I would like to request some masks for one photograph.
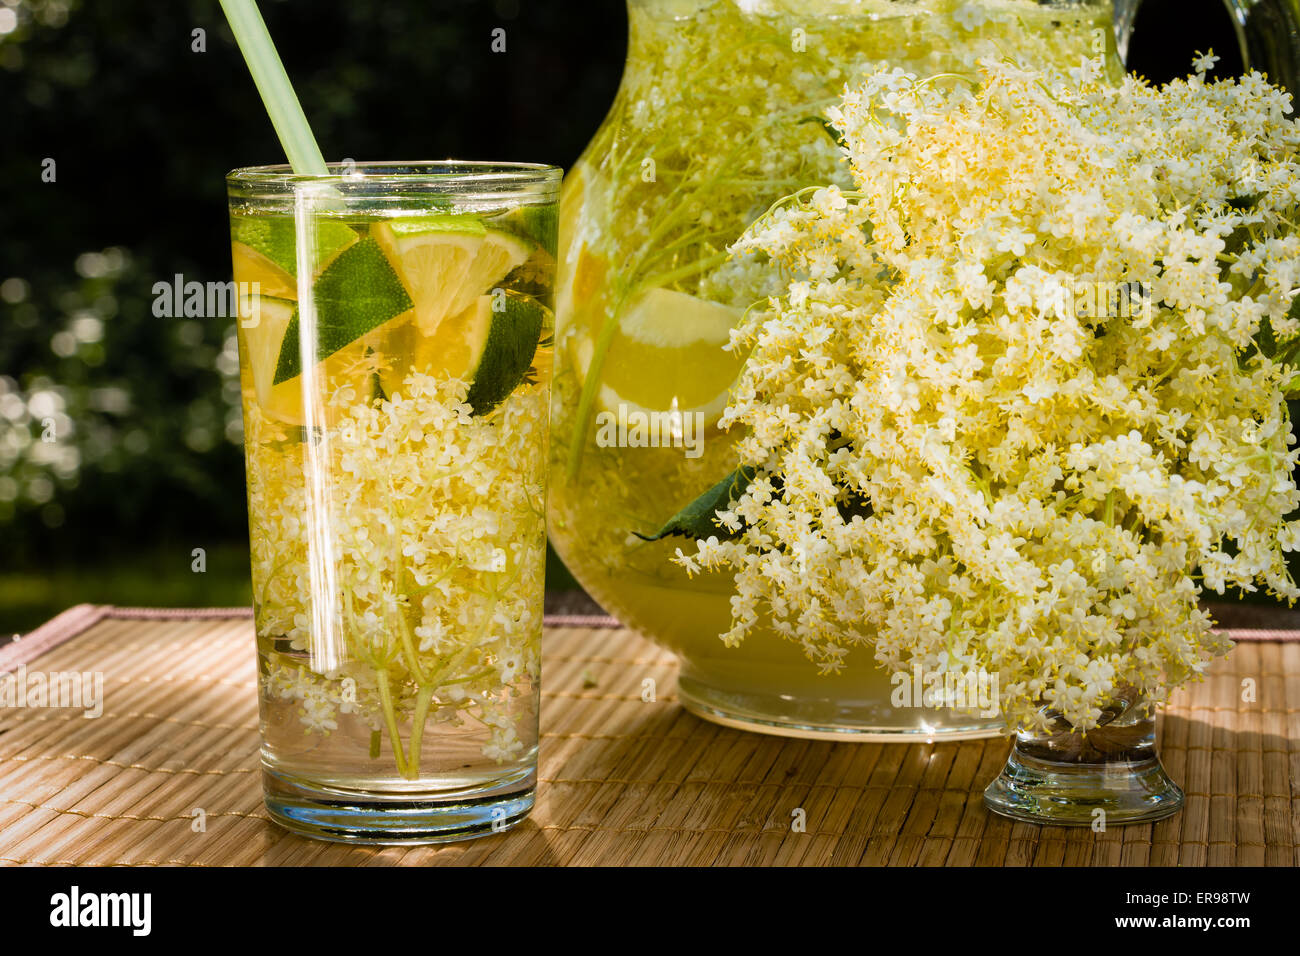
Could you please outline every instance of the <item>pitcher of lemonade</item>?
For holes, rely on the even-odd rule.
[[[859,72],[884,60],[921,76],[969,72],[980,55],[1012,55],[1025,65],[1067,64],[1101,56],[1114,79],[1122,76],[1111,0],[628,0],[629,52],[622,85],[606,120],[565,182],[560,211],[549,528],[554,547],[590,595],[621,621],[674,651],[680,659],[679,696],[688,709],[715,722],[778,734],[808,737],[901,740],[982,736],[997,732],[1001,723],[989,712],[922,707],[912,677],[891,679],[866,646],[853,649],[839,674],[821,674],[796,644],[760,630],[732,648],[719,638],[730,626],[730,574],[688,576],[672,559],[683,538],[647,541],[687,504],[733,471],[735,436],[717,428],[742,360],[723,347],[747,306],[779,292],[776,276],[728,260],[727,248],[770,204],[804,187],[847,181],[836,143],[821,118]],[[1133,21],[1126,3],[1121,28]]]

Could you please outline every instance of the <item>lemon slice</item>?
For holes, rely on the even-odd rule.
[[[435,216],[392,220],[375,225],[372,233],[402,281],[415,305],[416,322],[424,334],[433,335],[444,318],[460,314],[479,296],[489,291],[530,256],[533,246],[526,240],[508,233],[487,229],[475,215],[440,215]]]
[[[285,332],[296,310],[296,304],[291,300],[264,295],[256,296],[242,296],[239,301],[240,330],[245,348],[244,360],[250,372],[258,403],[265,408],[270,399],[276,365]]]
[[[556,281],[555,304],[559,333],[568,341],[573,341],[572,336],[598,335],[600,320],[604,316],[607,260],[593,251],[597,237],[590,234],[602,220],[601,205],[606,187],[602,178],[593,169],[580,164],[565,177],[558,209],[558,244],[556,258]]]
[[[743,359],[722,348],[729,343],[729,332],[741,316],[737,310],[684,293],[656,287],[634,296],[624,313],[601,368],[598,403],[602,410],[617,413],[621,405],[627,411],[701,413],[706,424],[714,424],[725,410],[731,388],[742,369]],[[594,337],[583,335],[575,339],[574,354],[579,375],[586,377],[594,351]]]
[[[292,275],[288,273],[266,256],[249,246],[237,241],[232,243],[233,277],[238,285],[254,294],[281,299],[296,299],[296,283]]]
[[[390,348],[399,359],[393,368],[380,373],[380,383],[388,395],[400,392],[410,371],[417,371],[441,379],[455,378],[471,383],[466,399],[476,415],[487,414],[509,396],[531,369],[548,316],[545,307],[530,297],[508,292],[478,296],[466,309],[443,320],[433,335],[426,335],[416,322],[394,330]]]
[[[479,296],[492,290],[513,271],[527,261],[535,248],[529,241],[511,233],[488,229],[485,235],[483,243],[471,264],[464,284],[451,303],[449,314],[456,314],[467,308]]]

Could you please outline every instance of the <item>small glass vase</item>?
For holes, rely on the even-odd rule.
[[[1046,824],[1103,827],[1155,821],[1177,813],[1184,801],[1184,793],[1165,772],[1156,751],[1154,708],[1143,695],[1129,690],[1120,692],[1104,710],[1098,726],[1081,734],[1056,710],[1046,710],[1049,732],[1018,733],[1005,767],[984,792],[984,804],[995,813],[1018,820]]]

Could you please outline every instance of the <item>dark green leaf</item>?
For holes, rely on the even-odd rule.
[[[657,541],[672,536],[680,536],[695,539],[704,539],[714,536],[731,541],[739,537],[739,532],[723,528],[717,523],[716,512],[728,508],[749,487],[755,476],[755,468],[744,466],[727,476],[686,506],[669,520],[655,535],[648,536],[633,532],[645,541]]]
[[[800,124],[811,123],[819,124],[824,131],[838,147],[848,149],[842,134],[830,121],[822,117],[808,117],[800,121]]]
[[[1284,365],[1295,366],[1300,362],[1300,335],[1294,336],[1279,344],[1270,322],[1266,317],[1261,322],[1260,330],[1256,338],[1256,345],[1262,354]],[[1300,321],[1300,294],[1293,299],[1288,315],[1291,320]]]
[[[1262,321],[1256,339],[1256,343],[1261,353],[1265,356],[1271,358],[1277,355],[1277,342],[1269,320],[1266,316]]]

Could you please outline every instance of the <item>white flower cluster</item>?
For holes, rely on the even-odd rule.
[[[1295,290],[1300,281],[1300,140],[1288,95],[1256,75],[1212,84],[1199,76],[1158,89],[1132,77],[1115,87],[1099,79],[1095,63],[1059,75],[983,60],[976,81],[921,80],[900,70],[881,70],[847,93],[831,117],[844,136],[855,187],[808,190],[758,222],[735,249],[756,267],[779,272],[789,288],[750,314],[732,344],[752,352],[723,423],[743,428],[739,457],[757,476],[718,520],[728,532],[677,558],[689,570],[729,568],[736,579],[729,645],[768,623],[828,672],[842,669],[852,646],[874,643],[876,659],[893,670],[996,672],[1010,725],[1042,728],[1044,708],[1056,709],[1081,731],[1095,726],[1108,699],[1128,685],[1159,701],[1229,647],[1197,604],[1203,589],[1264,587],[1289,601],[1299,596],[1284,559],[1300,540],[1294,442],[1283,395],[1294,371],[1270,355],[1300,330]],[[1143,303],[1097,295],[1086,308],[1063,308],[1084,287],[1140,289]]]
[[[474,416],[464,401],[467,383],[415,373],[391,400],[359,401],[352,386],[339,389],[329,400],[334,410],[320,465],[308,464],[308,447],[293,431],[264,418],[255,404],[249,405],[249,486],[254,593],[263,659],[263,688],[269,698],[298,701],[300,720],[308,733],[327,733],[338,728],[338,714],[356,714],[375,731],[405,728],[418,740],[426,724],[457,726],[470,717],[484,736],[484,754],[499,761],[518,755],[535,741],[523,741],[514,722],[527,710],[538,678],[544,569],[543,471],[546,458],[546,389],[522,386],[491,416]],[[326,579],[310,564],[309,546],[318,560],[333,548],[332,574],[339,601],[335,630],[346,642],[340,666],[324,674],[309,669],[314,610],[327,596],[312,592]],[[305,476],[327,473],[329,488],[322,495]],[[327,516],[324,529],[310,515],[309,496]]]

